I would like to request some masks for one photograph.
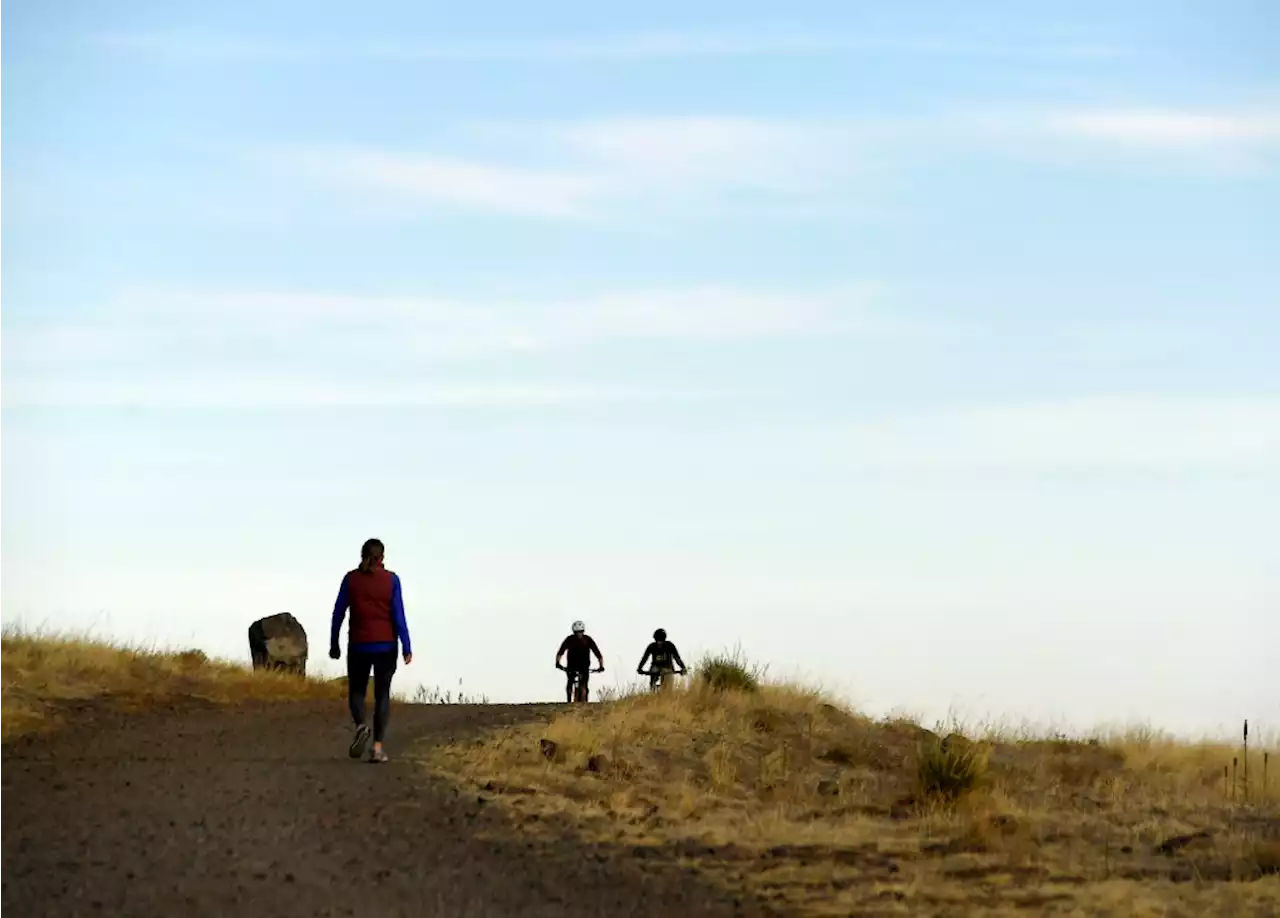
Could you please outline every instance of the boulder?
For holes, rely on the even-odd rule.
[[[305,676],[308,653],[308,642],[305,630],[299,621],[288,612],[259,619],[250,626],[248,633],[253,668],[283,671]]]

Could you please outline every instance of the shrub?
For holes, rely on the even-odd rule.
[[[754,692],[758,690],[766,670],[758,665],[748,662],[738,647],[731,652],[727,651],[706,655],[695,667],[696,676],[701,683],[716,691],[731,691]]]
[[[178,661],[183,667],[190,668],[194,668],[203,666],[208,663],[208,658],[206,653],[199,649],[189,649],[178,654]]]
[[[919,752],[917,778],[920,795],[952,802],[975,788],[986,774],[987,759],[985,751],[978,745],[965,741],[933,741],[923,746]]]

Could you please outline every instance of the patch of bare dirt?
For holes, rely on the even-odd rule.
[[[161,714],[129,714],[115,706],[87,705],[66,712],[66,726],[56,734],[19,739],[3,746],[3,907],[8,915],[285,916],[570,916],[775,915],[766,904],[716,888],[667,858],[637,858],[628,846],[585,846],[542,825],[535,838],[492,801],[496,794],[527,792],[514,786],[467,794],[432,779],[406,755],[410,749],[463,740],[475,730],[545,717],[545,709],[523,706],[394,706],[389,749],[396,758],[380,767],[347,758],[348,727],[343,703],[336,701],[213,707],[175,702]]]

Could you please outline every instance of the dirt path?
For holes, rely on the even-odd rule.
[[[764,914],[758,905],[736,902],[680,870],[634,861],[624,853],[522,836],[493,807],[429,779],[405,754],[411,744],[438,742],[485,726],[542,716],[540,709],[516,706],[396,706],[393,712],[392,763],[378,768],[346,758],[348,731],[341,702],[210,708],[132,716],[96,710],[49,737],[6,744],[3,751],[3,908],[8,915],[129,915],[397,916],[467,918],[498,916],[639,916]]]

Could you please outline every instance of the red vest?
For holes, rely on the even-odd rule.
[[[346,576],[347,591],[350,610],[349,641],[353,644],[378,643],[388,643],[396,641],[396,636],[391,607],[394,577],[393,573],[377,566],[370,572],[363,572],[358,569],[350,571]]]

